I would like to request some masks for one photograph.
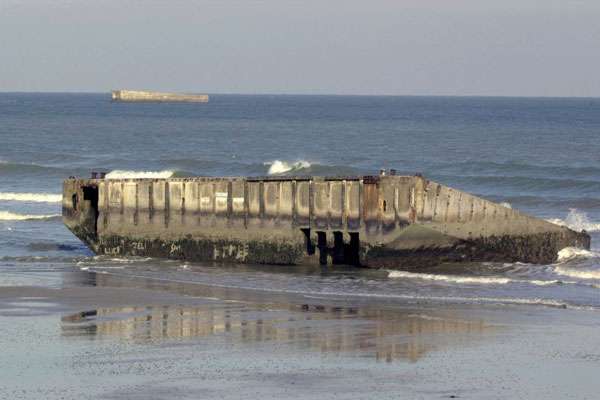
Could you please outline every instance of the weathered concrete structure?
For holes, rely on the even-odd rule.
[[[468,261],[518,261],[534,263],[554,262],[558,251],[567,246],[590,248],[590,237],[584,232],[577,232],[428,180],[420,176],[362,176],[358,177],[179,178],[159,179],[69,179],[64,182],[63,219],[68,228],[98,254],[150,256],[190,260],[206,260],[277,264],[348,264],[372,267],[405,268],[410,269],[443,262]]]
[[[112,101],[133,102],[198,102],[205,103],[209,101],[209,96],[204,94],[186,94],[166,93],[146,91],[116,90],[112,92]]]

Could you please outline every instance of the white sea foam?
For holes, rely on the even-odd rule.
[[[487,284],[506,284],[512,281],[510,280],[512,279],[500,277],[474,277],[454,275],[435,274],[417,273],[402,271],[390,271],[388,277],[393,278],[419,279],[433,281],[440,281],[454,283],[464,283]]]
[[[301,160],[294,162],[290,162],[278,160],[273,161],[264,164],[270,166],[268,172],[269,175],[276,175],[307,168],[311,167],[311,164],[307,161]]]
[[[562,262],[576,258],[591,258],[600,256],[598,253],[591,251],[579,248],[572,247],[564,248],[558,252],[558,256],[557,261]]]
[[[56,218],[60,217],[60,214],[33,215],[27,214],[22,214],[14,213],[7,211],[0,211],[0,221],[8,221],[31,220],[42,220]]]
[[[36,193],[24,193],[4,192],[0,192],[0,200],[9,201],[33,202],[52,203],[60,203],[62,200],[62,194]]]
[[[565,226],[571,229],[578,231],[585,230],[591,232],[600,231],[600,223],[590,221],[586,213],[573,208],[569,212],[564,220],[559,218],[549,219],[547,221],[558,225]]]
[[[153,260],[149,257],[123,257],[123,258],[100,255],[98,256],[94,256],[90,258],[81,261],[76,264],[81,265],[97,265],[103,268],[108,268],[104,265],[109,264],[126,264],[143,263]]]
[[[114,170],[106,174],[105,179],[138,179],[142,178],[159,179],[164,179],[172,177],[176,172],[171,170],[157,171],[142,171],[120,170]]]
[[[512,209],[512,205],[510,203],[506,202],[502,202],[498,204],[506,208],[511,209]]]
[[[560,265],[555,268],[555,272],[558,274],[575,278],[587,280],[600,280],[600,270],[592,270],[571,268]]]
[[[388,277],[391,278],[417,279],[431,281],[439,281],[443,282],[463,284],[502,285],[510,283],[522,283],[540,286],[546,286],[572,282],[564,282],[557,280],[537,280],[513,279],[505,277],[485,276],[466,276],[454,275],[436,274],[416,273],[404,271],[389,271]]]

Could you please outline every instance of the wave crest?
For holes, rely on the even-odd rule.
[[[586,213],[573,208],[572,207],[564,220],[557,218],[552,219],[548,219],[547,221],[561,226],[565,226],[571,229],[578,231],[586,230],[588,232],[593,232],[600,231],[600,223],[590,221]]]
[[[499,277],[471,277],[467,276],[435,274],[418,273],[403,271],[390,271],[387,277],[394,278],[400,278],[417,279],[435,281],[440,281],[452,283],[464,283],[487,284],[508,284],[512,279]]]
[[[587,280],[600,280],[600,270],[588,270],[571,268],[563,266],[558,266],[555,268],[555,272],[560,275],[568,276],[574,278],[582,279]]]
[[[271,175],[275,175],[282,174],[290,172],[295,172],[303,169],[307,169],[311,167],[311,163],[307,161],[301,160],[293,162],[290,162],[278,160],[273,160],[275,161],[265,163],[264,165],[269,165],[268,174]]]
[[[450,275],[438,274],[416,273],[404,271],[389,271],[388,278],[396,278],[419,279],[423,280],[462,284],[503,285],[510,283],[517,283],[541,286],[559,285],[565,283],[573,283],[571,282],[565,282],[558,280],[539,280],[513,279],[505,277],[491,276],[470,276]]]
[[[46,220],[57,219],[62,216],[59,214],[34,215],[28,214],[22,214],[14,213],[7,211],[0,211],[0,221],[13,221],[36,220]]]
[[[591,258],[600,256],[598,253],[591,251],[579,248],[573,247],[566,247],[559,251],[557,261],[559,262],[563,262],[577,258]]]
[[[35,202],[56,203],[60,203],[62,200],[62,194],[36,193],[28,193],[0,192],[0,200],[7,201]]]

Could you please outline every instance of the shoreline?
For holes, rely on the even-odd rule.
[[[124,399],[176,397],[187,398],[340,398],[355,399],[367,397],[376,390],[379,398],[503,398],[507,396],[561,398],[592,398],[600,387],[592,377],[600,364],[600,342],[594,334],[600,326],[593,312],[524,306],[405,304],[345,299],[309,298],[284,294],[278,296],[230,288],[213,288],[190,284],[113,276],[88,272],[62,272],[63,287],[23,286],[0,286],[0,323],[7,331],[0,339],[10,366],[0,381],[0,397],[40,398],[81,397]],[[569,374],[557,373],[569,365]],[[580,377],[591,378],[581,385]]]

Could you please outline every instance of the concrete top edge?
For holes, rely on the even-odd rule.
[[[374,175],[363,175],[359,176],[251,176],[247,177],[243,176],[177,176],[165,178],[145,177],[102,178],[70,177],[66,180],[106,181],[195,181],[212,181],[235,180],[243,180],[251,182],[256,181],[307,181],[311,180],[322,181],[350,181],[371,180],[375,181],[381,179],[409,179],[415,177],[407,175],[388,175],[384,176]]]

